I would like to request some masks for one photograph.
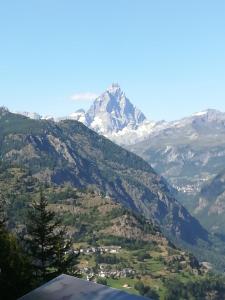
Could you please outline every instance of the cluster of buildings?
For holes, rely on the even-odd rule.
[[[200,191],[201,186],[198,182],[197,184],[191,184],[193,185],[189,184],[181,186],[175,185],[174,184],[174,188],[175,188],[180,192],[184,193],[185,194],[194,194]]]
[[[136,273],[133,269],[129,268],[125,268],[121,270],[109,270],[111,271],[100,270],[98,274],[98,277],[105,278],[125,278],[134,276]]]
[[[97,277],[106,278],[115,278],[113,279],[120,278],[125,278],[134,276],[136,273],[133,269],[129,268],[125,268],[120,270],[105,270],[103,265],[101,265],[100,264],[99,269],[96,273],[92,268],[88,268],[86,267],[80,270],[82,274],[83,275],[85,276],[87,280],[93,280]]]
[[[117,269],[109,269],[107,264],[99,264],[95,270],[93,268],[85,267],[81,269],[80,270],[81,274],[86,277],[87,280],[92,281],[99,277],[102,278],[125,278],[134,276],[136,273],[133,269],[129,268]],[[81,248],[79,251],[81,255],[106,254],[117,254],[120,252],[121,248],[120,246],[107,246],[93,247],[94,246],[86,248]]]
[[[111,254],[115,254],[119,253],[119,252],[121,248],[120,246],[103,246],[99,247],[95,247],[83,248],[80,249],[80,253],[86,255],[95,254],[93,253],[100,254],[108,253]]]

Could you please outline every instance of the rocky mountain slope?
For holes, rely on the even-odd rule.
[[[78,122],[69,120],[56,123],[52,121],[40,120],[33,120],[17,114],[13,114],[4,109],[0,109],[0,157],[2,162],[14,164],[29,168],[32,175],[37,178],[45,182],[52,182],[59,185],[65,183],[69,183],[78,188],[93,186],[97,189],[120,201],[123,205],[141,213],[147,218],[152,219],[162,227],[164,231],[177,238],[192,244],[196,243],[198,239],[207,240],[207,233],[201,226],[196,219],[193,218],[183,206],[176,201],[170,188],[163,178],[156,173],[144,160],[120,147],[94,132]]]
[[[208,228],[210,232],[213,232],[225,235],[225,175],[225,169],[221,173],[205,184],[196,198],[196,202],[192,209],[194,215],[199,218],[204,225]]]
[[[141,156],[148,162],[161,174],[177,189],[186,196],[196,196],[206,182],[211,179],[224,169],[225,151],[225,113],[214,110],[207,110],[176,122],[172,122],[165,128],[156,132],[152,132],[146,140],[127,147],[129,149]]]

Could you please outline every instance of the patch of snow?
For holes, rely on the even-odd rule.
[[[19,111],[15,112],[16,113],[22,115],[31,119],[37,120],[41,120],[42,116],[37,113],[33,112],[17,112]]]
[[[101,130],[99,131],[104,132],[104,126],[103,121],[100,117],[96,116],[95,117],[90,126],[91,128],[95,128]]]
[[[54,121],[54,117],[49,115],[47,115],[40,118],[43,120],[50,120]]]
[[[68,118],[69,119],[75,120],[83,123],[86,124],[86,118],[85,111],[82,109],[78,110],[77,111],[70,114]]]
[[[202,111],[200,112],[198,112],[191,115],[193,116],[202,116],[207,114],[207,111]]]

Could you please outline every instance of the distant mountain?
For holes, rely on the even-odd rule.
[[[108,89],[97,98],[86,113],[82,110],[78,110],[77,112],[71,114],[68,118],[74,119],[83,123],[90,128],[94,130],[98,133],[110,138],[113,140],[119,139],[128,133],[135,133],[139,127],[147,122],[145,115],[137,108],[133,105],[122,90],[118,84],[112,84]]]
[[[32,119],[39,120],[43,119],[42,118],[42,116],[37,113],[33,112],[15,112],[17,113]]]
[[[98,133],[106,137],[140,156],[153,166],[159,174],[163,175],[170,184],[179,191],[178,196],[190,210],[194,207],[191,198],[196,196],[200,191],[205,182],[211,179],[222,171],[225,167],[224,163],[225,155],[225,142],[224,138],[225,130],[225,113],[211,109],[195,113],[189,117],[177,121],[167,122],[163,121],[155,122],[147,120],[144,114],[132,104],[118,84],[112,84],[108,89],[97,98],[87,112],[83,110],[78,110],[67,117],[56,120],[69,119],[76,120],[84,124]],[[34,119],[41,119],[37,114],[24,113],[27,116]]]
[[[99,133],[104,134],[111,134],[122,130],[125,128],[136,129],[139,125],[143,123],[146,118],[143,113],[132,104],[121,89],[118,84],[112,84],[103,94],[96,99],[86,114],[87,121],[87,125]]]
[[[35,112],[25,112],[27,111],[21,112],[17,111],[14,113],[27,117],[31,119],[38,120],[54,120],[54,117],[52,116],[47,116],[49,115],[43,116]]]
[[[194,114],[190,117],[181,120],[168,123],[160,130],[156,131],[152,131],[144,141],[126,147],[142,157],[148,162],[176,188],[184,195],[192,196],[196,196],[205,182],[211,179],[225,168],[224,160],[225,162],[225,113],[212,109]]]
[[[165,121],[155,122],[146,119],[145,115],[136,107],[134,106],[126,96],[124,92],[118,84],[113,84],[96,99],[87,112],[83,110],[79,110],[69,115],[66,119],[73,119],[81,122],[98,133],[101,134],[120,145],[129,145],[144,140],[151,132],[160,130],[165,127],[167,123]]]
[[[81,122],[98,133],[103,135],[119,144],[133,144],[133,143],[144,139],[153,130],[157,130],[163,127],[167,123],[163,121],[159,122],[148,121],[143,113],[136,107],[129,100],[118,84],[114,83],[110,87],[98,97],[94,101],[90,108],[86,112],[82,108],[65,117],[56,118],[50,117],[44,117],[36,113],[23,112],[19,112],[19,114],[26,116],[32,119],[53,119],[58,122],[64,120],[75,120]]]
[[[31,173],[35,177],[47,182],[51,182],[59,185],[65,183],[69,183],[78,188],[93,186],[97,189],[120,201],[124,205],[145,215],[145,217],[153,220],[160,225],[163,230],[172,236],[192,244],[196,243],[198,239],[207,240],[207,233],[201,226],[196,219],[193,218],[183,206],[176,201],[173,195],[173,191],[163,178],[156,173],[144,160],[120,147],[94,132],[82,124],[76,121],[67,120],[56,123],[52,121],[42,120],[33,120],[17,114],[13,114],[1,108],[0,113],[0,156],[2,163],[16,164],[29,168]]]

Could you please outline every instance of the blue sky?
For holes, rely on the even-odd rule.
[[[186,1],[176,0],[107,0],[14,0],[0,1],[0,104],[15,110],[35,111],[44,114],[63,116],[81,107],[87,108],[91,103],[87,99],[91,94],[98,94],[105,90],[112,82],[118,82],[130,100],[150,118],[155,120],[164,119],[168,120],[176,119],[207,108],[215,108],[225,111],[225,0],[190,0]],[[81,101],[75,95],[84,93],[86,98]]]

